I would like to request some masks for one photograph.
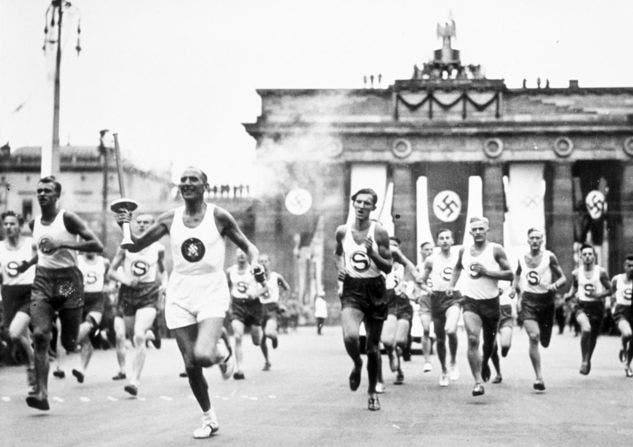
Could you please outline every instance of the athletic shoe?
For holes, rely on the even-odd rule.
[[[271,363],[269,362],[265,362],[264,367],[263,365],[262,371],[269,371],[271,368]]]
[[[49,410],[50,408],[47,398],[38,399],[37,397],[33,396],[29,396],[26,398],[26,402],[28,406],[34,408],[45,411],[45,410]]]
[[[153,329],[150,329],[146,331],[146,343],[145,341],[146,347],[150,347],[150,342],[155,346],[153,342],[155,341],[155,336],[153,331],[151,330]]]
[[[58,368],[51,374],[56,377],[60,379],[66,378],[65,377],[65,372],[62,370]]]
[[[75,376],[75,377],[79,383],[83,383],[85,378],[83,373],[75,369],[72,369],[72,375]]]
[[[452,365],[451,365],[449,369],[449,377],[451,381],[456,381],[459,379],[460,375],[459,369],[458,368],[456,364]]]
[[[588,375],[590,373],[591,367],[591,363],[589,362],[585,362],[587,363],[582,363],[581,366],[580,371],[579,369],[580,374],[584,375]]]
[[[539,379],[540,380],[536,380],[533,384],[533,389],[539,391],[543,391],[546,389],[543,380]]]
[[[211,408],[208,413],[208,416],[202,416],[202,426],[193,431],[193,436],[196,439],[200,439],[207,438],[211,436],[219,430],[219,425],[213,408]]]
[[[430,362],[425,362],[424,366],[423,367],[423,372],[426,373],[432,371],[432,366]]]
[[[137,386],[132,384],[129,384],[124,387],[124,391],[125,391],[131,395],[133,396],[137,396],[138,392],[138,388]]]
[[[122,380],[126,379],[126,374],[121,372],[119,372],[114,376],[112,378],[112,380],[118,381],[116,380]]]
[[[245,377],[244,373],[240,371],[236,371],[233,375],[233,379],[238,380],[244,380],[245,378]]]
[[[482,384],[480,383],[476,383],[472,391],[472,395],[475,396],[480,396],[484,394],[485,392],[485,390]]]
[[[619,354],[619,360],[621,363],[625,363],[626,361],[626,355],[624,349],[620,349]]]
[[[491,371],[489,366],[487,362],[483,363],[482,362],[481,373],[482,379],[484,382],[488,382],[491,376]]]
[[[368,410],[372,411],[376,411],[380,410],[380,402],[378,398],[377,394],[373,393],[374,394],[369,394],[368,401]]]
[[[32,395],[36,394],[37,384],[35,372],[35,368],[27,368],[26,372],[27,372],[28,395]]]
[[[362,363],[359,367],[355,366],[352,370],[349,376],[349,386],[352,391],[356,391],[358,388],[360,384],[361,380],[361,377]]]
[[[386,388],[383,382],[377,382],[376,385],[375,389],[377,394],[384,394],[386,390]]]
[[[404,375],[401,370],[398,370],[395,381],[394,380],[394,385],[402,385],[404,382]]]
[[[493,384],[498,384],[502,382],[502,376],[500,375],[496,375],[494,379],[492,381]]]
[[[633,377],[633,371],[630,367],[626,367],[628,368],[625,368],[625,373],[626,377],[630,378]]]
[[[449,378],[447,374],[443,373],[440,375],[439,382],[439,386],[443,387],[447,387],[449,384]]]

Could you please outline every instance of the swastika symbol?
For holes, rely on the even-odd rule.
[[[459,196],[453,191],[449,190],[445,190],[438,193],[433,200],[433,210],[437,218],[444,222],[452,222],[456,220],[460,213],[462,205]]]
[[[602,217],[607,210],[607,205],[605,197],[603,193],[597,190],[591,190],[587,195],[585,201],[586,206],[589,213],[592,219],[598,219]]]

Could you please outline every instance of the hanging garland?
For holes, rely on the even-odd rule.
[[[482,103],[478,103],[465,92],[458,96],[455,100],[445,103],[438,99],[431,90],[423,100],[415,104],[408,101],[400,94],[396,96],[395,119],[399,119],[398,105],[402,103],[410,112],[414,112],[423,106],[428,102],[429,106],[428,111],[429,119],[433,119],[433,104],[437,104],[443,111],[448,111],[460,102],[462,102],[462,117],[464,120],[467,116],[467,104],[471,105],[479,112],[486,110],[491,105],[495,102],[495,117],[499,119],[500,115],[499,99],[501,95],[497,91],[490,100]]]

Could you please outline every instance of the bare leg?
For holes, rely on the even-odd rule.
[[[428,371],[426,364],[430,365],[430,361],[431,341],[430,336],[431,318],[431,314],[428,312],[422,312],[420,316],[421,323],[423,327],[423,334],[422,347],[425,363],[425,371]]]
[[[591,344],[591,332],[592,330],[590,322],[587,316],[582,312],[578,312],[576,316],[576,320],[579,325],[581,329],[581,340],[580,340],[582,360],[580,374],[589,374],[590,370],[591,350],[590,346]]]
[[[529,355],[535,374],[536,380],[542,381],[543,379],[541,368],[541,359],[539,350],[540,336],[540,330],[537,322],[529,319],[524,321],[524,325],[529,339]]]
[[[234,349],[236,361],[236,372],[242,372],[243,353],[242,346],[242,341],[244,334],[245,328],[244,323],[235,319],[231,321],[231,325],[233,329],[234,339]]]
[[[347,307],[342,309],[341,316],[341,322],[345,348],[354,365],[352,372],[349,377],[350,387],[352,390],[356,390],[360,383],[360,378],[362,365],[362,361],[360,352],[359,333],[359,327],[364,317],[364,313],[355,308]]]
[[[26,313],[18,311],[11,322],[9,328],[9,336],[14,342],[20,344],[27,356],[29,368],[34,368],[34,351],[31,342],[30,332],[28,328],[30,320],[30,316]]]
[[[396,372],[398,368],[396,361],[394,350],[396,337],[397,323],[396,316],[390,313],[383,325],[381,335],[381,341],[384,346],[388,356],[390,368],[392,372]]]
[[[373,395],[376,391],[376,384],[379,378],[379,374],[380,338],[383,322],[382,320],[366,319],[365,324],[367,332],[367,356],[368,386],[368,393]]]
[[[135,352],[132,364],[132,375],[130,383],[137,386],[139,385],[141,373],[143,368],[146,356],[146,333],[152,326],[157,312],[155,308],[149,307],[137,309],[134,324],[134,350]]]
[[[464,323],[468,339],[468,347],[467,356],[471,371],[476,384],[480,384],[482,382],[481,369],[482,361],[479,349],[480,336],[482,325],[482,321],[478,315],[467,310],[464,314]]]
[[[117,316],[114,319],[114,327],[116,340],[115,344],[117,360],[119,367],[119,372],[121,375],[125,375],[126,369],[126,350],[125,346],[126,334],[126,326],[123,318]]]

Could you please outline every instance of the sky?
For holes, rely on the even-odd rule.
[[[446,21],[451,13],[458,27],[454,48],[461,50],[462,62],[481,64],[488,78],[505,79],[507,87],[519,88],[524,77],[534,87],[537,77],[550,80],[551,87],[567,87],[569,79],[578,79],[581,86],[633,86],[633,60],[630,56],[630,23],[633,18],[633,1],[548,0],[453,1],[401,0],[115,0],[101,1],[73,0],[78,12],[69,13],[62,75],[61,144],[96,145],[100,128],[117,131],[124,155],[146,169],[172,169],[175,173],[190,164],[206,168],[213,183],[248,183],[256,173],[255,143],[240,124],[255,121],[261,109],[257,88],[363,88],[363,75],[382,73],[384,87],[411,76],[413,65],[428,61],[441,43],[436,37],[436,23]],[[8,141],[13,148],[50,142],[52,111],[52,52],[42,53],[45,0],[0,0],[0,145]],[[78,58],[74,51],[76,22],[80,15],[82,52]]]

